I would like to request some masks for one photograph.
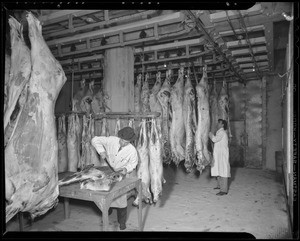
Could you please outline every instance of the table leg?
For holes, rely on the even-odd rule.
[[[69,198],[64,198],[64,217],[65,219],[69,219],[70,217],[69,201]]]
[[[143,228],[142,227],[142,185],[140,180],[138,187],[139,204],[138,213],[138,217],[139,229],[141,232]]]
[[[103,229],[103,231],[108,231],[109,222],[108,215],[108,208],[109,208],[107,204],[105,203],[104,203],[102,212]]]
[[[24,230],[23,215],[23,213],[21,212],[18,213],[19,225],[19,230],[22,231]]]

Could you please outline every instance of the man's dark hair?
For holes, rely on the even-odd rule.
[[[224,130],[227,130],[227,121],[226,121],[222,119],[218,119],[218,122],[222,122]]]

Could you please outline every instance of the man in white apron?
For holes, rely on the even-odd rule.
[[[228,192],[228,178],[231,177],[230,171],[229,156],[228,140],[227,127],[227,123],[225,120],[219,119],[218,122],[218,130],[214,136],[210,131],[209,135],[210,139],[214,142],[213,155],[214,161],[211,167],[211,176],[216,176],[217,178],[217,187],[213,189],[220,189],[220,192],[215,195],[226,195]]]
[[[113,168],[115,172],[119,172],[123,173],[127,177],[131,177],[136,176],[136,171],[135,169],[138,163],[138,156],[136,148],[130,143],[136,138],[134,131],[131,127],[125,127],[118,132],[118,137],[114,136],[104,137],[106,136],[96,136],[90,141],[100,155],[102,159],[106,159],[111,168]],[[117,207],[117,213],[118,221],[120,225],[120,230],[126,229],[127,209],[127,194],[125,194],[118,198],[117,198],[112,202],[111,207]],[[112,211],[110,208],[110,214]]]

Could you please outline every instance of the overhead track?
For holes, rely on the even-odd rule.
[[[221,49],[218,45],[209,34],[206,30],[202,23],[194,14],[191,10],[185,10],[185,11],[190,18],[195,22],[199,32],[203,32],[205,35],[208,41],[212,44],[214,49],[221,55],[222,55],[224,59],[227,63],[229,66],[229,67],[234,74],[238,79],[238,81],[244,84],[246,83],[245,81],[235,69],[234,67],[226,55]]]

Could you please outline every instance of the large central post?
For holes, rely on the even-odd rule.
[[[104,74],[103,85],[104,89],[111,99],[106,100],[108,106],[112,112],[132,112],[134,109],[134,53],[132,47],[123,47],[121,48],[115,48],[106,50],[105,54],[104,63]],[[114,135],[115,123],[117,121],[108,119],[110,135]],[[128,120],[121,123],[121,127],[128,124]]]

